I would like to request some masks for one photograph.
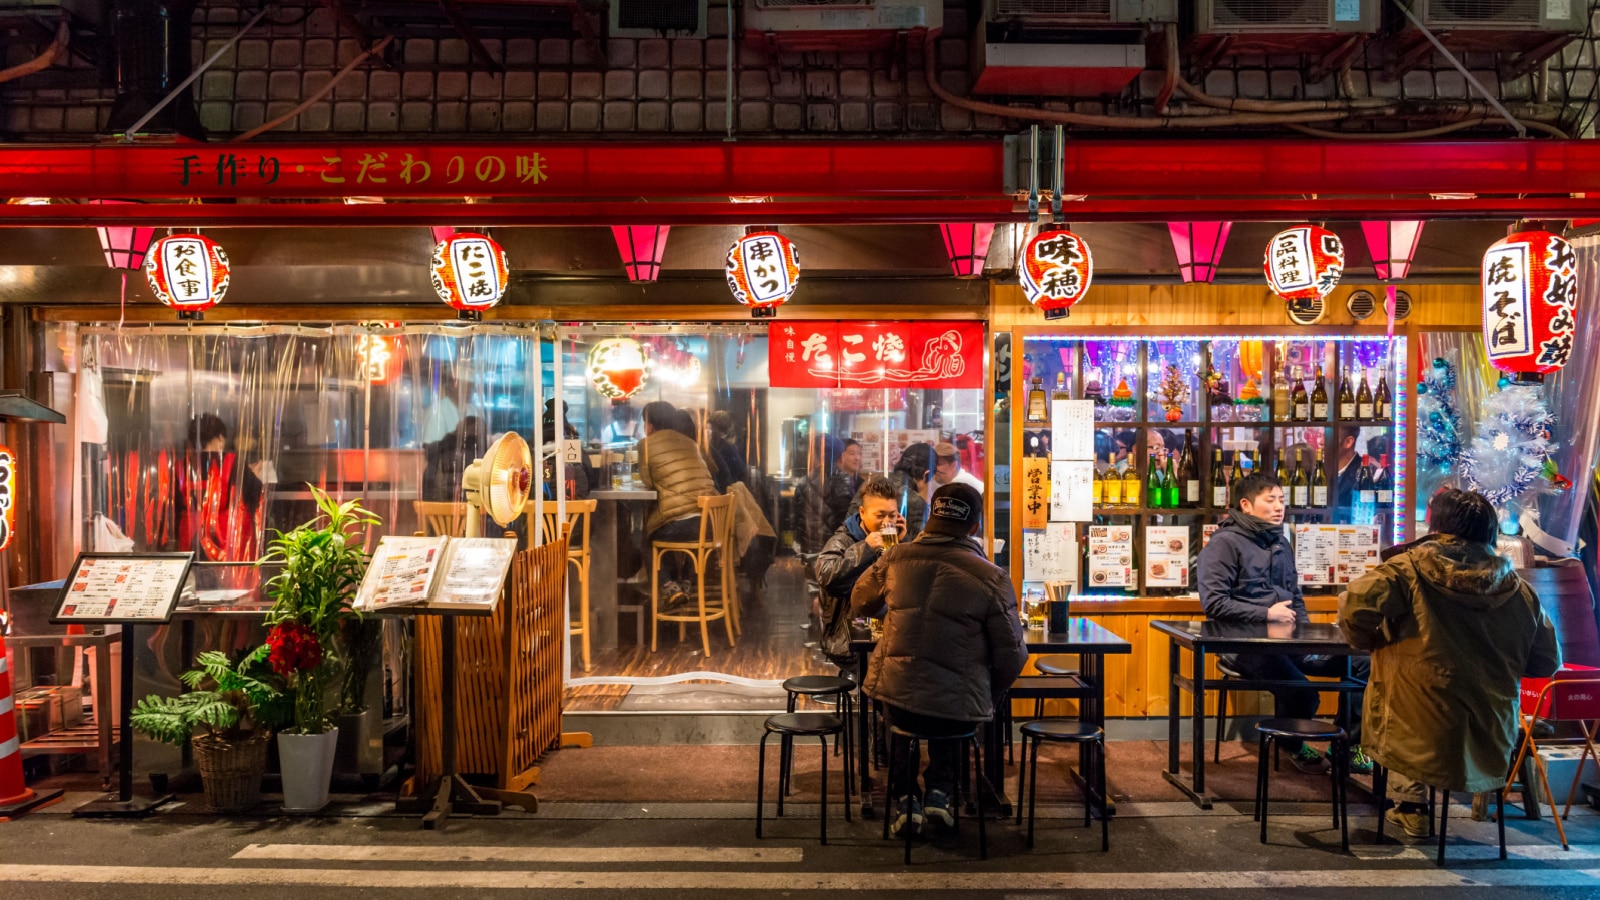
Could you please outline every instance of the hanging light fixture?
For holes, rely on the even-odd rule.
[[[993,223],[940,223],[939,228],[953,273],[956,278],[977,278],[982,276],[984,267],[995,228]]]
[[[434,227],[429,227],[433,242],[436,245],[448,240],[457,230],[452,226],[438,226]]]
[[[752,318],[776,317],[777,308],[789,299],[795,291],[800,274],[800,267],[797,249],[792,241],[770,228],[751,227],[729,250],[726,263],[727,281],[735,299],[751,309]]]
[[[504,248],[487,235],[459,231],[435,246],[430,262],[430,272],[433,286],[440,298],[457,311],[461,320],[481,320],[482,311],[497,305],[507,290],[509,279],[509,265]]]
[[[1220,261],[1231,229],[1232,222],[1168,222],[1169,232],[1177,259],[1179,272],[1184,283],[1213,283],[1220,265]]]
[[[1071,307],[1085,295],[1090,286],[1093,272],[1092,256],[1089,246],[1081,237],[1061,226],[1047,225],[1028,242],[1019,263],[1019,279],[1029,303],[1044,311],[1047,321],[1067,317]]]
[[[140,227],[97,227],[97,233],[108,267],[115,269],[136,270],[143,268],[145,258],[154,239],[157,229]],[[95,200],[90,202],[96,205],[127,205],[127,201]]]
[[[1376,278],[1381,281],[1397,281],[1406,279],[1414,257],[1424,225],[1424,221],[1395,220],[1391,221],[1361,221],[1361,227],[1374,264]]]
[[[1514,232],[1487,249],[1482,262],[1483,337],[1487,356],[1494,367],[1509,374],[1516,384],[1540,384],[1545,374],[1560,370],[1570,359],[1576,343],[1574,309],[1578,298],[1577,257],[1569,242],[1549,232],[1534,230]]]
[[[611,229],[629,280],[636,283],[655,282],[659,276],[670,226],[613,226]]]
[[[224,297],[230,282],[230,264],[221,246],[207,237],[197,234],[180,234],[162,238],[150,247],[144,262],[147,280],[156,296],[162,303],[177,310],[181,319],[201,319],[204,311],[217,305]]]
[[[649,377],[649,366],[640,343],[632,338],[607,338],[596,343],[589,353],[586,370],[590,381],[600,395],[618,403],[624,402],[643,388]]]

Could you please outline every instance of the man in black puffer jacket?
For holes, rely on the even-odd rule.
[[[850,649],[852,612],[852,595],[855,585],[868,568],[879,559],[884,549],[883,527],[888,526],[897,530],[897,539],[905,536],[905,524],[898,511],[898,494],[892,484],[880,476],[873,476],[862,487],[860,509],[848,517],[829,539],[813,565],[816,580],[822,592],[820,607],[823,631],[820,643],[824,654],[849,678],[858,679],[856,656]]]
[[[975,539],[981,528],[982,495],[966,484],[952,484],[939,488],[932,497],[927,525],[915,541],[887,550],[857,583],[852,596],[853,615],[883,618],[884,632],[870,660],[864,683],[865,694],[885,705],[888,723],[923,735],[959,734],[970,730],[975,722],[992,720],[997,702],[1020,673],[1027,658],[1014,589],[1007,573],[987,560]],[[950,804],[959,767],[957,741],[929,741],[929,764],[923,775],[925,794],[917,796],[915,760],[903,742],[891,745],[896,778],[888,796],[899,799],[892,820],[894,834],[920,829],[924,816],[947,826],[955,824]]]

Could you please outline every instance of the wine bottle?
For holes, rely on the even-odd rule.
[[[1358,503],[1369,508],[1376,505],[1376,493],[1370,456],[1363,455],[1357,472],[1356,487]]]
[[[1229,483],[1231,487],[1244,477],[1245,473],[1242,467],[1241,460],[1244,455],[1243,451],[1235,451],[1229,475]]]
[[[1179,480],[1172,454],[1168,453],[1166,459],[1164,478],[1164,486],[1166,493],[1164,508],[1178,508],[1182,503],[1182,492],[1179,485]]]
[[[1386,379],[1386,373],[1380,373],[1380,378],[1374,400],[1374,419],[1388,419],[1392,414],[1392,395]]]
[[[1193,430],[1186,430],[1183,449],[1179,464],[1180,476],[1184,482],[1183,505],[1193,507],[1200,505],[1201,499],[1201,489],[1197,465],[1193,447]]]
[[[1092,464],[1092,502],[1093,506],[1098,507],[1103,505],[1105,501],[1105,483],[1097,459]]]
[[[1305,388],[1303,376],[1303,372],[1297,369],[1293,379],[1292,408],[1291,421],[1309,421],[1311,417],[1311,403],[1310,396]]]
[[[1042,377],[1034,377],[1031,381],[1031,386],[1028,393],[1025,420],[1028,424],[1048,424],[1049,418],[1048,405]]]
[[[1288,482],[1289,472],[1286,462],[1286,452],[1283,448],[1279,448],[1276,459],[1275,469],[1273,473],[1274,477],[1278,478],[1280,482],[1286,486]]]
[[[1272,416],[1274,421],[1290,421],[1292,416],[1291,393],[1286,379],[1281,371],[1274,373],[1272,392]]]
[[[1212,505],[1220,510],[1228,507],[1228,484],[1225,470],[1223,464],[1222,450],[1214,447],[1210,476],[1212,487]]]
[[[1328,418],[1329,408],[1329,397],[1324,382],[1322,369],[1320,365],[1316,367],[1316,377],[1310,400],[1310,414],[1313,421],[1324,421]]]
[[[1320,459],[1313,457],[1311,464],[1312,470],[1310,498],[1312,507],[1320,508],[1328,506],[1328,484],[1326,479],[1325,470]]]
[[[1103,477],[1103,488],[1104,504],[1108,506],[1118,506],[1123,502],[1122,477],[1117,470],[1114,453],[1108,456],[1108,466]]]
[[[1299,464],[1299,460],[1297,455],[1295,467],[1289,481],[1290,489],[1290,505],[1299,508],[1304,508],[1310,505],[1309,484],[1304,469]]]
[[[1149,460],[1145,490],[1146,504],[1152,508],[1164,508],[1166,497],[1166,487],[1163,477],[1163,472],[1160,460],[1156,454],[1152,454]]]
[[[1338,397],[1339,419],[1344,420],[1351,420],[1357,418],[1357,401],[1355,393],[1351,389],[1349,372],[1341,380]]]
[[[1128,506],[1136,506],[1140,505],[1141,489],[1141,483],[1135,466],[1130,456],[1128,467],[1123,471],[1122,484],[1122,502]]]
[[[1386,507],[1392,504],[1394,496],[1393,487],[1393,474],[1391,469],[1388,455],[1384,454],[1380,457],[1381,465],[1375,485],[1376,501],[1379,507]]]
[[[1356,416],[1362,420],[1369,420],[1374,418],[1374,397],[1365,373],[1363,371],[1359,388],[1356,397]]]

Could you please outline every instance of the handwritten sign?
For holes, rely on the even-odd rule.
[[[1050,485],[1049,481],[1051,461],[1045,458],[1025,457],[1023,461],[1023,481],[1021,493],[1022,515],[1022,526],[1024,530],[1043,530],[1049,522]]]
[[[1052,458],[1060,460],[1092,460],[1094,456],[1094,404],[1092,400],[1056,400],[1051,402]]]
[[[1050,518],[1051,522],[1087,522],[1093,519],[1093,462],[1088,460],[1051,460]]]
[[[192,553],[165,554],[81,554],[75,563],[52,621],[61,624],[114,623],[138,623],[159,624],[167,622],[187,579],[194,557]]]
[[[1076,583],[1078,579],[1078,553],[1074,527],[1067,523],[1049,523],[1043,532],[1029,532],[1024,534],[1024,578],[1028,581],[1068,581]]]

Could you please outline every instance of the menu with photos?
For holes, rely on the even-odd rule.
[[[1090,589],[1108,587],[1125,587],[1133,585],[1133,527],[1126,525],[1105,526],[1093,525],[1088,528],[1089,557],[1086,587]]]
[[[1147,526],[1146,532],[1145,577],[1147,587],[1187,587],[1189,583],[1189,558],[1190,530],[1188,526]]]
[[[515,538],[387,537],[381,537],[353,604],[357,610],[368,612],[406,606],[440,609],[492,611],[498,602],[516,547]]]
[[[193,563],[193,553],[136,555],[106,554],[84,554],[79,557],[68,579],[54,619],[57,623],[164,623],[168,621]]]

